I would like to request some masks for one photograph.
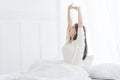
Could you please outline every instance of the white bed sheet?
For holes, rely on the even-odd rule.
[[[31,68],[30,69],[28,72],[24,73],[18,73],[8,74],[0,75],[0,80],[91,80],[93,79],[89,78],[89,74],[82,68],[77,66],[70,65],[62,63],[50,62],[47,63],[43,62],[44,63],[43,65],[40,61],[40,65],[39,63],[32,65],[35,67]]]

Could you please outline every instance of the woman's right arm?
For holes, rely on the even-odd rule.
[[[71,12],[70,11],[72,7],[73,4],[69,5],[68,8],[67,17],[68,25],[66,33],[66,41],[67,43],[70,39],[69,30],[72,26],[72,25]]]
[[[68,28],[72,27],[72,23],[71,14],[70,10],[71,10],[73,4],[70,4],[68,7],[67,20],[68,18]]]

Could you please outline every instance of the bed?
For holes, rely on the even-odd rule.
[[[0,80],[92,80],[89,76],[88,72],[81,67],[79,67],[72,65],[64,63],[61,61],[54,62],[52,61],[38,61],[40,62],[36,62],[32,64],[29,68],[27,72],[23,72],[17,73],[6,74],[0,75]]]
[[[91,66],[92,58],[88,57],[83,63],[82,65],[78,66],[67,64],[61,61],[42,61],[44,60],[37,61],[30,65],[30,66],[27,72],[21,72],[17,73],[5,74],[0,75],[0,80],[120,80],[120,64],[102,64],[94,66]]]

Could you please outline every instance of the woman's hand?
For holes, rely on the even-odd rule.
[[[78,6],[73,6],[73,3],[68,6],[69,11],[71,9],[80,10],[80,7]]]
[[[70,11],[71,7],[72,9],[73,3],[69,5],[68,8]]]
[[[78,6],[72,6],[71,8],[76,10],[80,10],[80,7]]]

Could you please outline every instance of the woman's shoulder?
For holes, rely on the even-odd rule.
[[[84,24],[83,26],[78,27],[78,29],[83,29],[84,28]]]
[[[78,35],[83,35],[84,34],[84,30],[83,27],[79,27],[78,30]]]

